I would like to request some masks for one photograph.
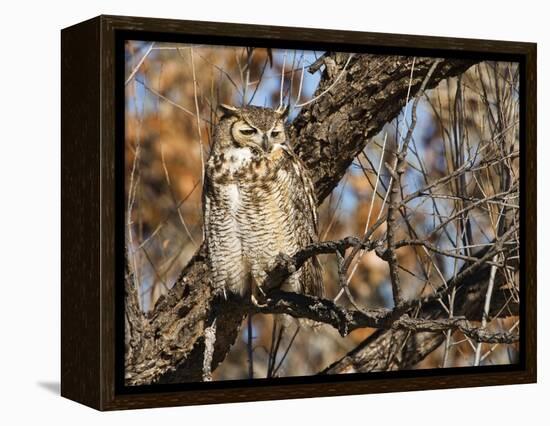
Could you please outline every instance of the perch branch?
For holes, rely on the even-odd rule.
[[[513,343],[519,340],[519,334],[508,332],[499,332],[493,333],[481,328],[471,326],[468,320],[463,317],[455,317],[447,319],[434,319],[412,318],[398,308],[390,310],[385,309],[362,311],[351,309],[346,309],[329,300],[295,293],[290,293],[274,290],[268,293],[268,297],[262,305],[249,304],[249,309],[256,313],[271,314],[287,314],[297,318],[304,318],[330,325],[336,329],[343,337],[355,329],[367,327],[388,330],[406,330],[414,332],[443,332],[449,330],[459,330],[467,336],[478,342],[491,343]]]

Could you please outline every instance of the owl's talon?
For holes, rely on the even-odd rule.
[[[267,296],[266,294],[261,287],[257,287],[257,289],[261,294],[265,299]]]
[[[251,295],[251,301],[253,305],[259,308],[263,308],[267,307],[267,304],[262,304],[258,301],[254,295]]]
[[[213,296],[217,298],[221,298],[226,301],[228,300],[228,298],[227,293],[225,288],[223,288],[217,287],[213,289]]]

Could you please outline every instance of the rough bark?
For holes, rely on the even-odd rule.
[[[338,183],[357,154],[363,150],[369,138],[377,134],[387,122],[393,120],[405,104],[411,72],[412,58],[395,56],[357,55],[350,58],[347,53],[327,54],[323,59],[324,71],[315,96],[323,94],[320,98],[304,107],[289,130],[294,149],[308,167],[315,185],[319,203],[327,196]],[[237,301],[219,300],[211,291],[206,263],[207,249],[203,244],[186,267],[168,294],[160,299],[150,313],[142,314],[138,307],[131,278],[127,278],[126,317],[126,343],[125,376],[127,385],[136,385],[201,380],[204,348],[204,330],[213,318],[217,317],[216,339],[212,364],[212,371],[224,359],[238,333],[240,325],[249,307]],[[427,88],[435,87],[442,79],[461,74],[472,65],[474,61],[445,59],[437,67],[429,81]],[[434,62],[434,58],[416,58],[409,96],[414,96]],[[386,350],[388,346],[381,342],[380,351]]]

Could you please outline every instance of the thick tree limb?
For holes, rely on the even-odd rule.
[[[357,154],[363,150],[368,139],[377,134],[386,123],[394,119],[404,105],[408,89],[412,57],[357,55],[350,60],[346,70],[341,72],[349,58],[348,54],[329,54],[324,59],[325,70],[315,96],[322,94],[318,100],[304,107],[291,126],[290,133],[294,149],[309,169],[316,189],[319,204],[338,183]],[[142,316],[131,285],[126,285],[126,348],[125,371],[127,385],[136,385],[164,382],[200,381],[202,377],[204,349],[204,333],[210,318],[217,317],[216,339],[211,366],[213,371],[225,357],[236,337],[247,307],[233,301],[220,301],[211,291],[205,257],[208,251],[203,245],[184,270],[168,294],[158,301],[152,312]],[[434,87],[443,79],[461,74],[472,65],[474,61],[446,59],[440,63],[429,82],[428,88]],[[415,94],[434,62],[433,58],[418,58],[416,62],[411,87],[411,95]]]
[[[492,343],[513,343],[519,341],[519,335],[508,332],[499,332],[493,333],[478,327],[471,326],[465,317],[454,317],[450,319],[435,319],[411,318],[400,309],[386,310],[386,309],[363,311],[343,308],[328,300],[294,293],[288,293],[280,291],[269,293],[269,297],[265,303],[259,306],[251,305],[249,311],[266,314],[287,314],[297,318],[304,318],[333,326],[343,336],[356,329],[367,327],[388,330],[404,330],[416,333],[425,332],[435,333],[450,330],[459,330],[465,335],[477,342]]]

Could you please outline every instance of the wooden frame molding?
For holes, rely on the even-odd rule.
[[[509,57],[519,61],[522,75],[521,145],[521,204],[532,211],[536,211],[536,44],[511,42],[264,26],[112,16],[99,16],[61,31],[62,166],[62,271],[61,318],[62,326],[61,371],[61,392],[63,396],[100,410],[108,410],[275,399],[280,399],[525,383],[536,382],[536,214],[524,214],[521,236],[521,338],[522,362],[514,369],[460,368],[425,372],[417,370],[351,375],[318,376],[294,380],[252,381],[199,383],[178,389],[165,385],[125,391],[117,383],[121,366],[117,343],[122,338],[117,320],[124,284],[120,280],[122,264],[120,260],[120,201],[116,198],[124,184],[117,162],[122,151],[117,126],[124,90],[118,65],[124,59],[116,56],[122,40],[130,34],[140,34],[143,38],[174,35],[180,38],[227,38],[246,46],[251,41],[260,45],[287,45],[309,47],[345,46],[349,49],[368,49],[372,53],[400,52],[419,55],[494,59]],[[330,190],[321,188],[319,193],[326,195]]]

